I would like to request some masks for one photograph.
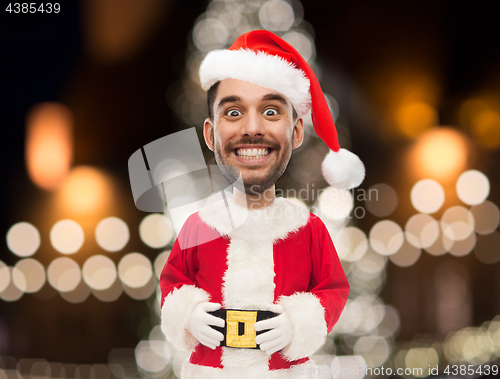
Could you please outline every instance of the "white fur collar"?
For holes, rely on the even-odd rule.
[[[226,235],[233,239],[234,238],[248,241],[252,243],[261,243],[271,241],[275,242],[280,239],[285,239],[289,233],[296,231],[307,223],[309,219],[309,211],[305,208],[278,196],[270,206],[253,210],[241,206],[235,203],[232,198],[228,199],[229,208],[226,207],[223,200],[207,206],[201,209],[199,213],[200,218],[208,225],[212,228],[216,230],[222,235]]]

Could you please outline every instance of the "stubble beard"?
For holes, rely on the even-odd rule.
[[[283,148],[276,142],[253,137],[244,137],[235,143],[227,144],[224,151],[227,157],[231,155],[235,145],[252,145],[265,144],[273,149],[272,153],[279,157],[262,177],[257,177],[250,174],[250,178],[243,178],[243,184],[244,188],[239,188],[238,181],[240,173],[237,168],[228,164],[226,160],[220,145],[215,144],[215,137],[213,136],[212,144],[214,147],[214,154],[216,162],[223,175],[230,183],[235,185],[238,189],[250,195],[257,195],[261,194],[275,184],[284,173],[291,157],[292,149],[292,143],[294,135],[294,131],[292,131],[291,140],[284,143]]]

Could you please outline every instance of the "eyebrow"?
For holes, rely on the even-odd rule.
[[[280,102],[286,106],[288,106],[288,103],[286,99],[282,96],[278,94],[272,93],[268,93],[270,94],[267,94],[262,97],[262,101],[276,100]],[[242,102],[242,101],[241,97],[234,95],[230,95],[221,99],[218,104],[218,109],[220,109],[224,104],[232,102]]]
[[[262,100],[266,101],[271,100],[276,100],[280,102],[286,106],[288,106],[288,103],[286,99],[282,96],[278,94],[270,93],[263,96]]]
[[[229,102],[240,102],[242,101],[240,97],[239,96],[231,95],[223,98],[219,101],[218,108],[219,109],[225,104]]]

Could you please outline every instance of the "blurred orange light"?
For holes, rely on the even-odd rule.
[[[94,213],[100,210],[108,204],[111,199],[111,186],[109,181],[105,174],[94,168],[87,166],[80,166],[73,169],[64,183],[61,188],[60,197],[63,206],[67,209],[75,213],[82,214]]]
[[[447,181],[457,177],[459,173],[463,171],[467,163],[468,153],[468,146],[466,138],[459,132],[451,128],[443,128],[434,128],[427,132],[419,138],[414,148],[412,156],[412,161],[415,171],[421,176],[435,179],[441,181]]]
[[[427,103],[418,101],[403,103],[397,110],[395,117],[397,126],[402,133],[404,135],[412,138],[417,137],[437,124],[437,113],[435,109]]]
[[[62,104],[56,103],[41,103],[32,108],[27,116],[26,131],[26,161],[28,174],[33,182],[37,185],[47,190],[54,190],[63,180],[69,171],[72,158],[72,139],[73,119],[70,110]]]
[[[475,116],[472,120],[472,132],[480,144],[488,148],[495,148],[500,147],[500,112],[490,110],[481,112]]]

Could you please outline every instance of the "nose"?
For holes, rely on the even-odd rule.
[[[262,119],[258,111],[252,111],[247,113],[247,117],[245,117],[245,122],[243,122],[240,132],[242,136],[252,136],[250,137],[259,136],[265,136],[265,127]]]

